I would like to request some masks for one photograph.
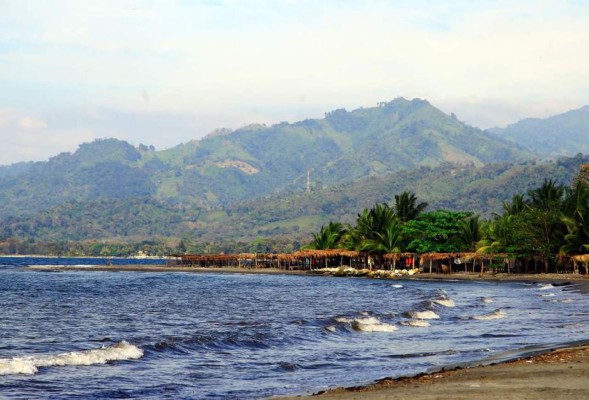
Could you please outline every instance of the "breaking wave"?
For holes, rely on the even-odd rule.
[[[430,325],[430,323],[428,321],[419,319],[411,319],[413,320],[403,321],[401,323],[402,325],[412,327],[429,327]]]
[[[0,375],[21,374],[36,374],[39,367],[64,366],[71,366],[104,364],[110,361],[119,361],[137,359],[143,357],[143,351],[139,348],[125,341],[122,341],[112,346],[104,347],[97,349],[87,350],[51,355],[14,357],[10,359],[0,359]]]
[[[367,332],[393,332],[399,329],[395,326],[387,323],[385,323],[374,317],[368,317],[366,318],[362,318],[354,319],[351,324],[353,329],[360,331]]]
[[[446,298],[441,298],[432,300],[434,303],[441,305],[445,307],[449,307],[450,308],[455,307],[455,303],[452,299]]]
[[[349,324],[351,328],[357,331],[368,332],[393,332],[399,329],[395,326],[381,321],[377,318],[373,317],[357,318],[352,319],[343,317],[339,317],[334,320],[341,323]]]
[[[484,320],[501,319],[506,317],[507,315],[501,310],[495,310],[494,312],[486,314],[471,317],[471,319],[478,320]]]
[[[440,317],[439,315],[432,311],[428,310],[424,311],[410,311],[405,314],[411,318],[418,320],[439,319]]]

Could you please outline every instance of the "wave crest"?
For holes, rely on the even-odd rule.
[[[54,355],[15,357],[8,359],[0,359],[0,375],[21,374],[36,374],[39,367],[89,365],[104,364],[110,361],[121,361],[125,360],[138,359],[143,356],[143,351],[139,348],[125,341],[122,341],[112,346],[109,346],[96,349],[65,353]]]
[[[417,319],[411,319],[413,320],[405,321],[401,322],[402,325],[412,327],[429,327],[430,325],[429,321]]]
[[[398,330],[396,326],[389,324],[385,323],[374,317],[368,317],[366,318],[360,318],[353,320],[351,324],[353,329],[360,331],[367,332],[392,332]]]
[[[413,311],[407,312],[407,315],[412,318],[418,320],[439,319],[440,317],[439,315],[434,312],[430,310],[425,310],[427,311]]]
[[[455,307],[455,303],[452,299],[446,298],[441,298],[432,300],[434,303],[441,305],[445,307],[449,307],[450,308]]]
[[[482,320],[501,319],[507,317],[506,313],[501,310],[495,310],[494,312],[486,314],[471,317],[473,318],[471,319],[478,320]]]

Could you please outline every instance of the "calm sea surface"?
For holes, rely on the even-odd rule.
[[[367,383],[382,377],[408,375],[449,364],[508,356],[532,346],[547,346],[589,338],[589,296],[577,292],[574,287],[515,283],[404,281],[305,276],[187,273],[94,272],[86,271],[47,272],[27,270],[23,265],[45,264],[74,265],[108,264],[108,260],[86,259],[64,259],[0,258],[0,337],[0,399],[92,399],[135,398],[140,399],[263,398],[286,394],[303,394],[334,386]]]

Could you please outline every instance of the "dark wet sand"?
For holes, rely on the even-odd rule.
[[[553,400],[576,400],[589,399],[589,345],[574,348],[559,350],[541,355],[500,364],[421,375],[409,378],[384,379],[373,384],[360,387],[334,389],[312,396],[321,399],[329,400],[336,399],[348,400],[355,399],[380,400],[386,399],[437,400]],[[302,397],[293,396],[280,399],[294,399]]]

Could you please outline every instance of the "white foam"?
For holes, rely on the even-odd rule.
[[[479,320],[483,320],[500,319],[504,318],[507,316],[504,312],[500,310],[497,310],[491,313],[477,316],[473,316],[472,319]]]
[[[403,288],[403,285],[399,284],[395,284],[391,286],[394,288]]]
[[[396,326],[389,324],[385,323],[374,317],[369,317],[365,318],[359,318],[352,321],[352,327],[356,330],[366,332],[392,332],[398,330]]]
[[[571,303],[574,301],[571,299],[558,299],[556,300],[550,300],[550,302],[557,303]]]
[[[495,301],[490,298],[484,297],[482,299],[481,297],[481,302],[486,303],[492,303]]]
[[[547,294],[543,294],[540,296],[545,297],[553,297],[556,295],[553,293],[549,293]]]
[[[444,298],[442,299],[434,299],[433,302],[446,307],[455,307],[455,302],[451,299]]]
[[[330,332],[336,332],[336,327],[331,325],[324,328],[326,329],[326,330]]]
[[[112,346],[104,347],[96,349],[65,353],[53,355],[14,357],[11,359],[0,359],[0,375],[19,374],[33,374],[37,373],[39,367],[63,366],[95,365],[98,364],[104,364],[110,361],[120,361],[125,360],[138,359],[143,356],[143,351],[139,348],[125,341],[123,341]]]
[[[428,321],[424,320],[416,319],[411,319],[413,320],[406,321],[402,321],[401,324],[405,326],[416,327],[429,327],[430,325]]]
[[[555,287],[551,284],[544,284],[539,287],[539,290],[546,290],[554,288]]]
[[[336,322],[343,323],[352,323],[353,320],[345,317],[336,317],[335,320]]]
[[[408,312],[408,314],[411,318],[416,319],[426,320],[431,319],[440,319],[439,315],[432,311],[428,310],[424,311],[414,311]]]

